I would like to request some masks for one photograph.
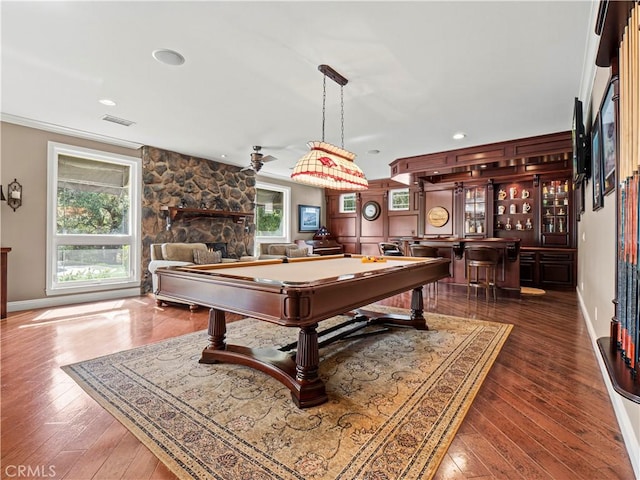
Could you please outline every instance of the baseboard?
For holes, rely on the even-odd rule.
[[[83,303],[117,299],[121,298],[137,296],[141,296],[141,291],[139,287],[122,289],[99,292],[67,295],[19,301],[8,302],[7,307],[8,312],[46,308],[79,303]]]
[[[632,422],[624,406],[622,398],[614,389],[605,364],[599,350],[597,343],[597,336],[588,313],[579,289],[580,288],[576,288],[580,309],[584,318],[601,373],[605,383],[623,438],[633,469],[635,473],[636,480],[640,480],[640,457],[637,452],[640,452],[640,440],[636,435],[632,427]]]

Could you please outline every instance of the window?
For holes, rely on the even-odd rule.
[[[289,242],[290,208],[290,188],[282,186],[261,183],[257,183],[256,188],[256,203],[255,212],[256,234],[256,244],[267,242],[271,243],[276,242]]]
[[[409,188],[404,188],[402,189],[394,189],[389,191],[389,210],[394,211],[405,210],[409,210]]]
[[[140,193],[141,159],[49,142],[48,163],[47,294],[51,295],[135,287],[140,285]]]
[[[341,194],[340,198],[339,213],[351,213],[356,212],[356,193],[348,193],[346,194]]]

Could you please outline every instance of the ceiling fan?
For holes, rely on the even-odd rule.
[[[276,157],[269,155],[264,155],[260,152],[262,148],[261,146],[253,146],[253,152],[250,157],[250,165],[244,168],[240,171],[254,170],[257,174],[263,166],[263,164],[277,159]]]

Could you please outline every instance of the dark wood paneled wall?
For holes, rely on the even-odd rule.
[[[393,189],[406,188],[406,185],[387,179],[370,181],[368,190],[356,194],[356,213],[340,213],[340,195],[346,192],[338,191],[326,191],[327,207],[327,228],[345,248],[346,253],[360,253],[368,255],[379,255],[378,243],[386,240],[390,237],[419,235],[419,220],[420,200],[423,196],[416,186],[410,187],[410,206],[408,211],[390,211],[388,207],[389,191]],[[381,214],[374,220],[366,220],[362,214],[362,206],[369,201],[374,201],[381,206]]]
[[[454,235],[454,196],[452,187],[447,189],[428,191],[425,192],[425,212],[429,212],[433,207],[443,207],[450,213],[450,217],[444,225],[440,227],[436,227],[427,222],[425,223],[424,230],[419,235],[423,234],[431,236],[434,235]]]
[[[464,203],[461,199],[464,188],[478,186],[487,188],[487,220],[484,232],[474,236],[483,237],[504,236],[494,230],[493,184],[521,183],[532,191],[538,189],[538,182],[548,179],[570,179],[572,174],[571,151],[571,131],[551,134],[471,147],[455,150],[398,159],[391,164],[390,174],[393,178],[370,181],[370,189],[357,194],[357,207],[355,213],[339,213],[341,191],[326,191],[327,205],[327,227],[345,247],[345,253],[378,254],[378,243],[395,237],[450,236],[464,236]],[[389,190],[407,187],[408,183],[410,192],[410,208],[406,211],[389,211],[388,206]],[[449,212],[450,218],[443,226],[437,227],[426,221],[429,210],[435,206],[443,207]],[[376,201],[381,207],[381,215],[374,220],[366,220],[362,215],[362,206],[369,201]],[[571,214],[571,241],[562,245],[571,248],[575,246],[575,217]],[[539,233],[541,220],[539,207],[531,210],[531,217],[536,216],[535,231]],[[523,242],[530,246],[540,246],[544,243],[536,235],[535,240]],[[535,201],[540,195],[536,195],[531,201]]]

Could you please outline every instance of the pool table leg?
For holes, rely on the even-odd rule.
[[[210,364],[221,362],[244,365],[257,369],[269,375],[282,383],[289,388],[294,403],[300,408],[309,408],[326,402],[328,398],[324,384],[318,375],[319,367],[319,350],[317,324],[299,328],[298,344],[294,362],[291,353],[284,352],[273,348],[253,348],[225,343],[226,329],[225,312],[212,308],[209,315],[208,337],[209,343],[202,353],[199,363]]]
[[[297,388],[291,390],[293,399],[298,407],[303,408],[314,406],[326,402],[328,398],[326,394],[325,386],[318,376],[319,366],[319,351],[318,334],[317,330],[318,324],[299,328],[298,344],[295,361],[296,367],[295,384],[297,384]]]
[[[362,309],[357,309],[356,312],[369,318],[370,324],[375,324],[394,325],[412,327],[418,330],[429,330],[424,314],[423,290],[421,286],[412,290],[411,307],[411,312],[410,316],[393,314],[384,314]]]
[[[423,329],[418,327],[424,326],[423,330],[424,329],[428,329],[424,315],[423,291],[423,287],[413,288],[411,302],[411,322],[415,322],[414,326],[418,329]]]
[[[224,311],[211,308],[209,313],[208,336],[209,344],[207,348],[217,350],[224,350],[225,348],[226,326],[225,313]]]

